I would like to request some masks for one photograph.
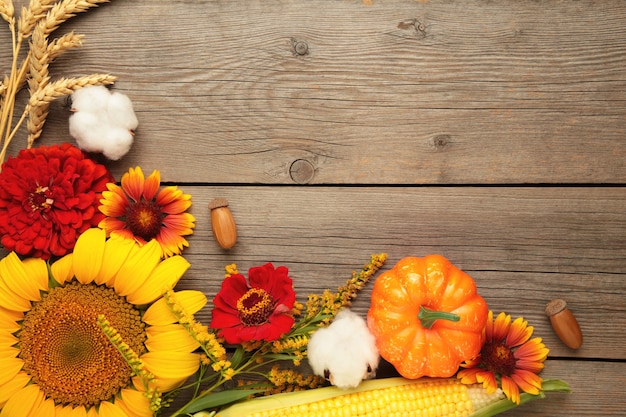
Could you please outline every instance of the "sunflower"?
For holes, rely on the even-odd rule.
[[[0,407],[2,416],[21,417],[69,417],[74,415],[113,417],[150,417],[155,408],[154,393],[163,393],[177,388],[199,368],[200,356],[193,351],[199,346],[177,321],[161,296],[165,291],[174,287],[189,265],[183,257],[175,256],[162,260],[160,247],[155,240],[141,246],[132,241],[115,237],[107,239],[104,230],[91,228],[78,238],[74,251],[48,266],[44,260],[37,258],[20,259],[13,251],[0,261]],[[198,291],[180,291],[178,299],[188,303],[190,312],[198,311],[206,302],[206,297]],[[100,323],[104,316],[109,329],[117,329],[118,343],[113,343]],[[127,352],[133,352],[139,365],[131,368]],[[150,379],[140,379],[142,374]]]
[[[288,275],[288,270],[285,266],[274,267],[270,262],[266,265],[249,268],[249,285],[244,276],[238,273],[228,276],[223,282],[222,287],[213,300],[215,307],[212,311],[212,319],[210,327],[218,330],[218,335],[224,338],[228,343],[235,344],[244,343],[252,341],[275,341],[290,330],[295,321],[292,312],[296,297],[293,287],[292,279]]]
[[[547,357],[549,350],[542,342],[541,338],[531,338],[534,329],[521,317],[512,322],[511,316],[501,312],[494,321],[492,311],[489,311],[487,323],[485,329],[485,342],[478,357],[462,365],[465,369],[459,371],[457,377],[461,379],[463,383],[481,383],[490,392],[496,391],[499,383],[506,397],[518,405],[520,401],[520,389],[529,394],[538,395],[542,387],[542,378],[537,375],[544,367],[544,362]]]
[[[99,209],[106,217],[97,225],[111,235],[119,235],[129,239],[133,239],[142,244],[154,239],[160,244],[164,257],[180,254],[184,247],[188,247],[188,242],[183,236],[192,234],[195,226],[195,217],[186,211],[191,205],[191,196],[184,193],[175,186],[168,186],[159,191],[160,183],[160,171],[154,170],[146,179],[140,167],[132,168],[122,176],[121,187],[114,183],[107,183],[108,191],[102,192]]]

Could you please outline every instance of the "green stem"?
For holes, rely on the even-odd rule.
[[[453,313],[432,310],[425,307],[421,305],[418,317],[421,323],[422,327],[429,329],[433,326],[436,320],[446,320],[454,322],[460,321],[460,316]]]
[[[565,381],[553,379],[549,380],[544,380],[542,384],[542,389],[538,395],[534,395],[526,393],[520,393],[520,404],[516,404],[508,399],[503,399],[478,410],[471,414],[470,417],[491,417],[518,406],[535,400],[545,398],[545,393],[550,392],[564,392],[568,393],[572,391]]]

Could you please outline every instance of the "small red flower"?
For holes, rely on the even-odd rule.
[[[0,232],[2,245],[9,251],[14,251],[18,254],[47,259],[53,256],[62,256],[72,251],[78,237],[83,231],[96,226],[104,216],[98,211],[99,199],[107,183],[114,180],[106,167],[91,160],[78,148],[68,143],[60,145],[45,146],[21,150],[17,156],[9,158],[4,164],[0,176]]]
[[[276,268],[270,263],[249,269],[249,285],[242,274],[234,274],[225,279],[219,292],[214,299],[215,307],[212,311],[211,329],[219,329],[218,335],[231,344],[237,344],[252,341],[271,341],[279,339],[282,335],[289,331],[295,321],[291,313],[296,297],[293,287],[292,280],[288,275],[288,269],[282,265]]]

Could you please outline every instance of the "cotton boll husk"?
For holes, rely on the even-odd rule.
[[[123,94],[114,91],[110,96],[107,105],[107,111],[109,119],[115,126],[123,127],[129,130],[133,130],[137,128],[138,124],[138,120],[135,114],[130,98]]]
[[[379,354],[375,343],[375,339],[367,327],[365,320],[348,309],[344,309],[338,313],[330,326],[317,330],[311,337],[308,344],[307,353],[309,363],[315,374],[323,376],[327,370],[330,375],[330,382],[340,388],[349,388],[358,386],[363,379],[373,376],[379,362]]]
[[[94,113],[98,113],[107,108],[107,103],[111,94],[108,88],[104,86],[87,86],[74,91],[71,97],[72,107],[73,111],[78,111]]]

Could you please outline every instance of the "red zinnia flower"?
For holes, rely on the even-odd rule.
[[[275,269],[271,263],[249,269],[249,285],[242,274],[234,274],[225,279],[219,292],[214,299],[215,307],[212,311],[211,329],[219,329],[218,335],[224,338],[228,343],[237,344],[252,341],[271,341],[279,339],[282,335],[289,331],[295,321],[291,313],[296,297],[293,287],[292,280],[288,275],[288,269],[282,265]]]
[[[9,158],[5,163],[0,174],[0,225],[1,243],[9,251],[14,251],[21,255],[47,259],[53,256],[62,256],[72,251],[78,237],[84,231],[97,225],[103,216],[97,209],[101,192],[106,189],[106,184],[114,179],[105,166],[97,163],[90,159],[78,148],[68,143],[60,145],[44,146],[21,150],[16,157]]]
[[[457,376],[464,383],[481,383],[490,392],[496,391],[499,383],[506,397],[517,404],[520,403],[520,388],[525,392],[535,395],[539,394],[542,387],[542,379],[537,374],[542,370],[549,351],[542,342],[542,338],[531,338],[534,329],[521,317],[512,322],[511,316],[501,312],[494,321],[493,312],[489,311],[488,321],[485,330],[486,339],[479,356],[463,365],[466,369],[459,371]]]

